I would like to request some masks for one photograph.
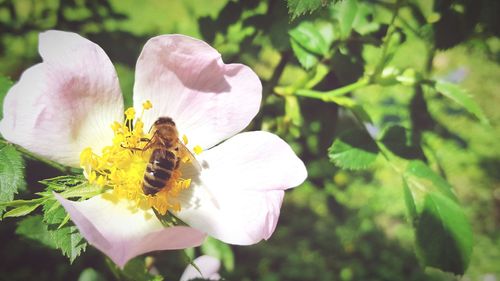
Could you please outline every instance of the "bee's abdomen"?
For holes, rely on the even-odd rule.
[[[168,181],[172,177],[172,172],[176,166],[177,158],[173,152],[166,150],[157,149],[153,151],[151,156],[144,175],[144,179],[142,187],[144,194],[149,195],[153,195],[163,189]]]

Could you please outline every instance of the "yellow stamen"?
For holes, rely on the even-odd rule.
[[[90,183],[112,188],[115,195],[121,198],[125,198],[137,203],[138,208],[155,208],[159,213],[164,214],[168,211],[179,212],[181,207],[178,197],[183,190],[189,188],[192,179],[183,179],[180,170],[174,170],[171,177],[164,187],[159,192],[154,195],[145,195],[142,190],[142,186],[145,170],[152,153],[152,149],[142,150],[147,143],[142,139],[147,138],[148,140],[152,136],[144,132],[144,124],[141,120],[142,116],[133,122],[136,114],[134,108],[129,108],[125,111],[126,123],[114,122],[111,125],[114,135],[112,145],[104,147],[100,153],[96,153],[90,148],[85,148],[80,155],[80,163]],[[153,108],[150,100],[143,103],[143,111]],[[187,137],[183,136],[183,141],[187,143]]]
[[[202,153],[203,151],[202,147],[198,145],[197,144],[194,148],[193,146],[193,151],[196,152],[194,153],[198,155]]]
[[[97,173],[96,175],[95,171],[91,171],[90,176],[89,174],[88,179],[89,183],[94,183],[97,177]]]
[[[126,118],[128,120],[133,120],[135,117],[135,113],[136,115],[135,109],[132,107],[128,108],[125,112]]]
[[[144,110],[148,110],[152,108],[152,103],[148,100],[146,100],[142,105]]]
[[[115,133],[120,130],[122,126],[119,122],[116,121],[115,120],[111,126],[112,129]]]
[[[148,100],[147,99],[144,103],[143,101],[142,108],[143,106],[139,120],[141,120],[143,117],[145,110],[148,110],[152,108],[152,103]]]
[[[186,135],[184,135],[182,136],[182,140],[185,146],[186,145],[188,144],[188,139]]]

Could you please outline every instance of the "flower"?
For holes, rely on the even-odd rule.
[[[209,280],[220,280],[221,278],[218,272],[220,268],[221,264],[220,260],[214,257],[206,255],[204,255],[195,259],[193,262],[199,269],[195,268],[192,264],[188,265],[181,276],[180,281],[187,281],[199,278],[203,278]]]
[[[97,45],[74,33],[58,31],[47,31],[39,35],[39,51],[43,61],[27,69],[16,84],[10,89],[4,101],[4,116],[0,123],[0,132],[4,138],[42,156],[66,165],[84,168],[86,177],[93,183],[112,187],[114,191],[104,193],[81,202],[74,202],[55,195],[87,241],[106,254],[120,267],[133,257],[154,250],[178,249],[200,245],[207,234],[227,243],[242,245],[253,244],[270,237],[276,226],[285,189],[297,186],[305,180],[307,174],[304,164],[294,153],[288,144],[273,134],[261,131],[238,133],[246,127],[257,113],[260,105],[262,86],[256,74],[247,66],[240,64],[224,64],[219,53],[203,41],[181,35],[165,35],[152,38],[146,43],[137,62],[134,89],[134,108],[126,110],[124,119],[123,99],[114,67],[102,49]],[[165,192],[151,196],[139,191],[151,150],[138,153],[145,145],[142,141],[143,137],[152,137],[146,131],[158,118],[167,116],[173,119],[182,138],[189,150],[199,153],[192,163],[184,162],[168,184]],[[168,209],[189,226],[164,227],[154,212],[165,213]]]

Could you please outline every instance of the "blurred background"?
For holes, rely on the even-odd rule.
[[[38,33],[50,28],[76,32],[101,46],[115,65],[127,105],[131,105],[135,62],[145,42],[151,37],[162,34],[179,33],[202,39],[218,49],[226,63],[237,62],[246,64],[256,71],[264,85],[264,97],[260,112],[248,129],[273,131],[291,144],[308,168],[309,178],[303,185],[286,193],[277,229],[271,239],[253,246],[222,248],[223,267],[220,274],[228,280],[470,280],[491,281],[500,280],[500,113],[500,39],[500,5],[498,1],[444,1],[422,0],[402,1],[393,32],[398,35],[395,45],[390,51],[389,65],[397,69],[408,69],[459,84],[471,94],[490,120],[491,126],[481,124],[454,103],[424,89],[381,81],[351,93],[374,120],[374,134],[391,123],[412,129],[412,139],[424,144],[423,157],[451,183],[472,225],[474,236],[474,248],[469,268],[461,279],[435,269],[425,269],[419,263],[414,252],[414,234],[406,213],[401,179],[381,158],[363,172],[341,169],[330,162],[327,151],[337,135],[357,124],[351,114],[337,104],[300,97],[290,98],[276,92],[313,80],[310,70],[320,64],[326,67],[326,74],[313,89],[330,90],[352,83],[376,66],[383,48],[382,43],[392,19],[395,1],[358,1],[354,16],[346,6],[347,0],[335,4],[324,1],[325,5],[312,13],[288,14],[291,1],[277,0],[144,1],[122,0],[0,0],[0,74],[16,81],[24,70],[40,60],[37,49]],[[16,233],[18,221],[8,218],[0,223],[0,280],[115,280],[102,254],[90,247],[72,263],[57,251]],[[314,26],[330,42],[328,53],[322,56],[302,57],[290,34],[305,22]],[[185,253],[172,251],[151,254],[154,265],[167,280],[177,280],[186,265]],[[57,171],[35,161],[27,161],[28,194],[42,190],[39,180],[58,175]],[[349,18],[352,24],[347,30],[342,26]]]

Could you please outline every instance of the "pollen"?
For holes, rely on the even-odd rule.
[[[135,113],[136,115],[135,109],[132,107],[128,108],[125,112],[125,115],[127,120],[133,120],[135,117]]]
[[[152,108],[152,103],[148,100],[146,101],[142,104],[144,110],[148,110]]]
[[[143,102],[143,111],[138,118],[135,118],[136,114],[134,109],[130,108],[125,111],[125,122],[113,122],[110,127],[114,131],[114,136],[111,145],[105,147],[99,152],[94,151],[90,148],[85,148],[80,155],[80,165],[84,170],[84,174],[90,183],[98,185],[111,190],[117,197],[124,198],[136,203],[138,208],[153,208],[162,215],[167,213],[167,211],[176,212],[181,211],[181,205],[179,200],[179,196],[182,191],[190,187],[191,180],[183,178],[180,170],[174,170],[171,177],[163,188],[157,193],[153,195],[145,195],[142,189],[144,174],[152,153],[152,149],[144,149],[152,134],[148,132],[144,132],[144,124],[142,120],[142,116],[145,110],[151,109],[152,105],[150,101]],[[187,141],[187,137],[182,139]]]
[[[202,147],[198,145],[197,144],[194,148],[193,146],[193,151],[198,155],[202,153],[203,151]]]

